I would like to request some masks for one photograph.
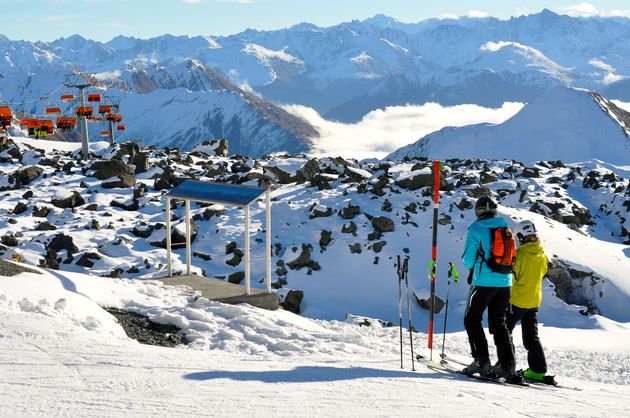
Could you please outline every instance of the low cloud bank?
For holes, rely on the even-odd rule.
[[[361,121],[349,124],[326,120],[313,109],[299,105],[285,105],[284,109],[306,120],[319,131],[320,136],[314,148],[314,154],[319,155],[342,156],[348,158],[381,158],[401,147],[414,142],[426,135],[447,126],[462,126],[486,122],[496,124],[501,123],[513,116],[524,107],[522,103],[505,102],[500,108],[487,108],[472,104],[458,105],[449,107],[434,103],[420,105],[393,106],[373,111],[364,116]]]

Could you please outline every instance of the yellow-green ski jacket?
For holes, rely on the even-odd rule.
[[[526,309],[537,308],[540,306],[542,299],[542,280],[548,269],[548,259],[539,241],[522,243],[517,250],[514,272],[514,277],[510,303],[520,308]]]

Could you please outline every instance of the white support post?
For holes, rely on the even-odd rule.
[[[251,291],[250,282],[250,221],[249,204],[244,207],[245,211],[245,272],[245,285],[246,295],[250,295]]]
[[[190,200],[186,198],[185,203],[185,211],[186,233],[186,274],[189,275],[191,274],[191,235],[190,212]]]
[[[266,251],[266,280],[265,278],[267,292],[271,294],[271,259],[272,255],[271,244],[271,221],[270,200],[271,202],[270,193],[270,188],[268,188],[266,192]]]
[[[171,216],[171,198],[168,196],[166,196],[166,239],[167,261],[167,265],[168,277],[172,277],[171,253],[171,234],[170,232],[171,228],[171,224],[170,220]]]

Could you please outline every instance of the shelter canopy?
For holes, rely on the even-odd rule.
[[[245,206],[261,197],[268,190],[266,188],[210,182],[206,182],[194,180],[186,180],[169,192],[168,197],[176,199],[197,201],[226,204],[230,205]]]

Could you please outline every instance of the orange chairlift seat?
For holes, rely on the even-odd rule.
[[[98,122],[102,122],[103,120],[103,118],[101,117],[97,117],[93,116],[88,118],[88,122],[93,122],[91,123]]]
[[[100,137],[106,138],[109,137],[109,131],[101,131],[100,133]]]
[[[74,100],[75,100],[76,96],[73,94],[68,93],[66,94],[62,94],[61,97],[61,101],[64,102],[70,102]]]
[[[75,112],[78,117],[85,117],[90,118],[93,114],[93,108],[90,106],[80,106],[76,108]]]
[[[87,101],[90,102],[100,102],[102,99],[102,95],[100,94],[92,93],[87,95]]]
[[[59,107],[49,107],[45,108],[45,114],[48,116],[60,116],[62,112],[62,109]]]
[[[57,128],[62,130],[63,131],[72,131],[76,128],[77,122],[76,118],[70,117],[59,117],[56,122],[57,126]]]
[[[3,130],[4,129],[11,124],[12,114],[11,108],[7,106],[0,106],[0,126]]]
[[[105,119],[108,121],[112,121],[117,123],[121,121],[122,121],[122,116],[114,113],[108,113],[105,115]]]
[[[111,106],[109,105],[100,105],[98,108],[98,113],[103,114],[110,113],[111,111]]]
[[[118,125],[117,128],[118,131],[122,131],[126,130],[126,126],[124,125]]]
[[[52,120],[38,120],[38,125],[40,129],[45,129],[49,135],[50,135],[54,133],[54,124]]]

